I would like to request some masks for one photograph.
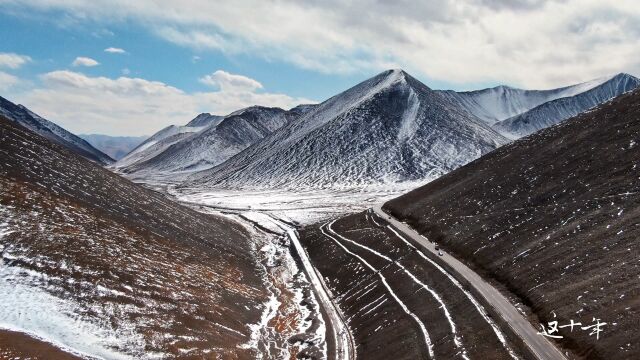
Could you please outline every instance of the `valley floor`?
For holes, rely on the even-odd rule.
[[[443,268],[430,260],[369,209],[398,194],[394,191],[362,192],[309,192],[289,193],[273,191],[241,193],[231,191],[191,192],[176,191],[173,186],[155,186],[157,190],[169,193],[177,199],[203,211],[211,211],[251,222],[259,229],[276,233],[299,227],[299,236],[294,232],[289,239],[298,238],[302,246],[322,284],[311,282],[316,290],[326,290],[331,300],[321,302],[319,317],[324,317],[327,327],[327,358],[349,358],[335,348],[347,342],[347,356],[370,359],[414,359],[451,358],[470,359],[477,358],[508,359],[529,358],[507,335],[478,298]],[[339,319],[327,319],[327,309],[336,308]],[[340,340],[341,326],[348,332],[351,339]],[[295,258],[297,251],[291,243],[287,248]]]
[[[492,317],[481,301],[447,271],[420,252],[370,209],[395,196],[401,191],[345,192],[336,191],[287,193],[274,191],[252,192],[214,191],[208,192],[178,191],[170,184],[146,183],[147,187],[157,190],[198,211],[225,217],[242,225],[251,234],[259,262],[265,270],[265,282],[268,286],[269,298],[263,306],[261,322],[250,325],[251,337],[245,345],[257,350],[256,356],[265,359],[303,358],[354,359],[473,359],[477,358],[506,359],[527,358]],[[51,346],[29,337],[0,332],[0,343],[9,336],[15,343],[16,352],[23,342],[37,351]]]

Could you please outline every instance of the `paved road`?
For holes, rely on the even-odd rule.
[[[511,328],[516,335],[520,337],[533,354],[540,360],[563,360],[567,359],[558,348],[544,337],[540,335],[530,322],[495,288],[484,280],[475,272],[455,258],[445,253],[439,257],[433,244],[407,225],[390,216],[381,209],[381,204],[372,208],[377,214],[423,249],[425,254],[437,261],[444,262],[472,285],[485,303],[493,308]]]

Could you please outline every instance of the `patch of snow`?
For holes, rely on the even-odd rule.
[[[134,357],[118,349],[124,349],[133,350],[139,353],[144,353],[144,342],[141,336],[130,331],[113,329],[107,322],[98,323],[78,315],[79,310],[75,304],[68,300],[54,296],[32,284],[33,271],[27,271],[18,267],[5,265],[3,260],[0,271],[0,328],[20,332],[26,333],[74,354],[95,358],[112,359],[128,359]]]

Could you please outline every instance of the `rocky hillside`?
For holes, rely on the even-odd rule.
[[[597,318],[607,323],[598,339],[591,331],[561,329],[559,343],[588,359],[634,359],[640,356],[637,327],[640,316],[640,274],[638,238],[640,231],[640,90],[621,96],[593,110],[505,146],[461,168],[386,204],[384,208],[395,216],[409,223],[430,239],[506,287],[526,304],[543,323],[556,320],[563,326],[573,320],[590,327]]]
[[[64,353],[85,357],[110,358],[198,358],[211,357],[248,359],[258,357],[259,335],[251,325],[260,323],[267,296],[261,268],[256,262],[252,241],[244,227],[226,219],[199,213],[170,201],[162,195],[134,184],[108,171],[14,122],[0,117],[0,299],[4,305],[0,308],[0,355],[37,358],[74,358]]]

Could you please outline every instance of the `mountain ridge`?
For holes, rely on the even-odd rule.
[[[620,73],[595,86],[589,87],[584,91],[568,96],[558,98],[539,105],[525,112],[495,123],[493,127],[507,137],[516,138],[528,135],[534,132],[555,124],[577,115],[611,99],[634,89],[640,86],[640,79],[634,77],[628,74]]]
[[[219,164],[282,126],[298,117],[300,113],[304,112],[306,108],[295,108],[290,111],[275,107],[251,106],[214,120],[207,125],[198,127],[180,126],[170,126],[160,131],[150,138],[147,143],[134,150],[122,160],[115,164],[114,168],[125,173],[140,176],[150,176],[147,174],[176,174],[182,172],[208,168]],[[202,114],[188,124],[202,124],[198,119]]]
[[[112,158],[95,148],[85,140],[54,123],[41,117],[22,105],[17,105],[0,96],[0,114],[10,120],[20,124],[52,141],[62,145],[86,158],[101,164],[102,165],[108,165],[114,162]]]
[[[469,91],[458,92],[450,90],[442,90],[444,95],[457,102],[464,108],[490,125],[495,125],[496,123],[521,114],[547,102],[567,97],[571,97],[600,86],[609,81],[618,77],[635,78],[627,73],[620,73],[615,75],[605,76],[577,84],[546,90],[532,90],[522,89],[505,85],[499,85],[491,88]]]

